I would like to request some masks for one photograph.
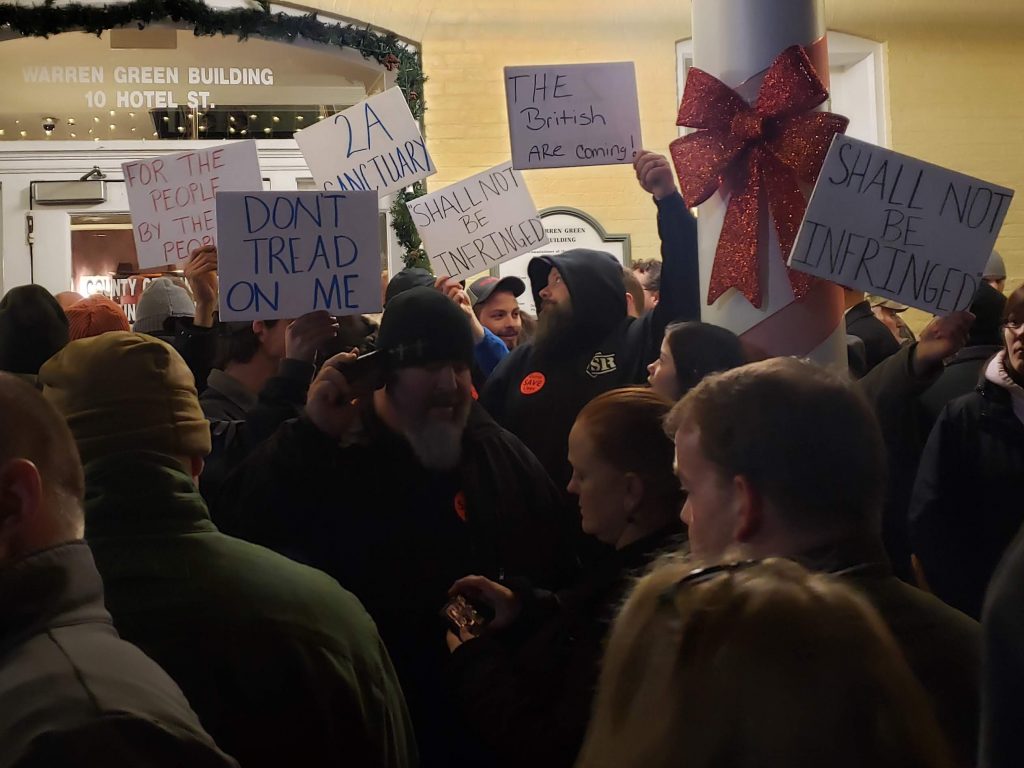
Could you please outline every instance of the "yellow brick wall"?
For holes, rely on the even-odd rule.
[[[434,189],[506,160],[509,155],[502,75],[504,65],[629,60],[636,62],[645,145],[663,153],[675,135],[676,90],[675,41],[690,37],[690,3],[661,0],[560,0],[322,0],[323,10],[386,28],[420,43],[428,76],[426,134],[439,171],[429,182]],[[825,0],[828,28],[886,43],[892,146],[899,151],[1024,191],[1024,9],[1019,0],[859,0]],[[634,258],[657,256],[658,242],[651,202],[638,187],[629,166],[529,171],[526,179],[538,206],[568,205],[591,212],[611,231],[632,233]],[[1012,288],[1024,281],[1024,198],[1012,204],[998,246],[1006,260]]]

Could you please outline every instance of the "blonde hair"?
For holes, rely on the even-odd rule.
[[[829,576],[813,575],[795,563],[776,559],[718,571],[692,572],[693,565],[677,560],[663,562],[637,584],[615,623],[606,652],[592,721],[576,768],[738,768],[772,766],[791,768],[949,768],[952,764],[929,702],[876,611],[850,587]]]

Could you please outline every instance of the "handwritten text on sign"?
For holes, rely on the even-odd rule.
[[[396,87],[385,91],[297,133],[295,137],[318,186],[326,190],[355,191],[376,191],[383,196],[397,191],[436,172],[425,143],[400,89]]]
[[[841,135],[835,138],[821,171],[790,257],[790,266],[849,287],[862,289],[937,314],[946,314],[969,306],[1014,194],[1011,190]]]
[[[523,169],[631,163],[635,152],[642,148],[635,70],[632,62],[529,67],[505,67],[504,74],[514,169]]]
[[[335,316],[381,311],[379,229],[376,194],[372,192],[334,193],[306,192],[235,193],[218,193],[220,316],[224,321],[262,319],[294,318],[313,311],[326,310]]]
[[[548,242],[537,211],[521,174],[507,163],[425,196],[409,201],[407,205],[430,258],[434,274],[460,278],[474,275],[521,254],[526,253]]]
[[[215,203],[216,193],[223,191],[256,191],[263,188],[254,141],[226,144],[213,150],[197,150],[130,162],[122,165],[128,196],[139,266],[144,269],[181,264],[193,249],[216,244],[216,224]]]

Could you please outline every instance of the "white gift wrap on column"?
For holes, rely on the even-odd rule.
[[[698,232],[703,320],[729,329],[770,356],[797,355],[845,369],[847,364],[842,288],[821,281],[802,302],[795,302],[774,225],[762,214],[759,261],[764,289],[762,309],[754,308],[742,294],[732,288],[710,307],[706,305],[713,263],[730,195],[727,189],[720,189],[699,207]],[[711,74],[753,103],[765,71],[782,51],[793,45],[807,46],[823,39],[825,33],[821,0],[692,0],[693,65]],[[827,66],[819,68],[819,77],[828,86]]]

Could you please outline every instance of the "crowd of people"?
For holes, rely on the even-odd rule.
[[[1005,268],[995,254],[970,309],[934,319],[915,337],[895,302],[846,290],[849,359],[841,371],[794,358],[772,358],[726,329],[701,322],[696,228],[665,157],[641,151],[634,164],[639,185],[652,196],[662,256],[624,267],[608,253],[579,249],[531,260],[528,280],[483,276],[467,284],[410,267],[382,284],[383,315],[219,322],[216,247],[195,250],[181,276],[155,278],[139,300],[134,328],[112,300],[14,286],[0,301],[0,766],[433,766],[591,768],[753,766],[1009,767],[1024,764],[1018,735],[1024,680],[1024,286],[1005,296]],[[517,300],[531,289],[539,315],[527,316]]]

